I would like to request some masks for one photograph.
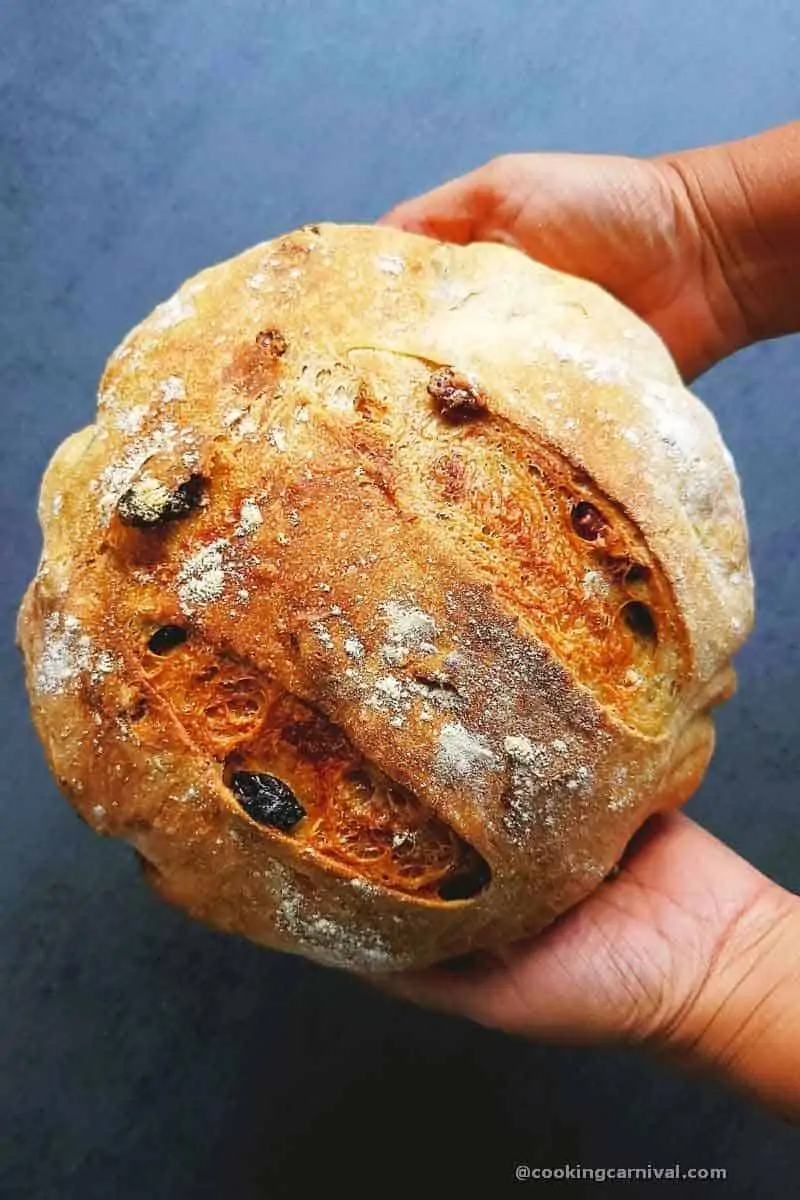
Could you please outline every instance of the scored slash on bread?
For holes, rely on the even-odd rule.
[[[209,923],[337,966],[379,971],[417,966],[535,932],[599,884],[650,812],[684,802],[700,781],[714,745],[709,709],[733,690],[731,659],[753,622],[747,531],[736,474],[711,414],[687,392],[658,337],[605,292],[498,246],[453,247],[391,229],[324,225],[300,230],[199,274],[134,330],[111,358],[101,384],[97,422],[64,442],[47,470],[40,503],[45,552],[18,622],[34,716],[59,784],[92,827],[132,842],[158,892]]]

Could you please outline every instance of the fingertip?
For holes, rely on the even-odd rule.
[[[427,233],[425,214],[417,212],[415,202],[408,202],[394,207],[379,218],[375,223],[380,226],[395,228],[414,233]]]
[[[481,238],[488,220],[498,201],[496,189],[488,185],[486,169],[480,169],[469,174],[452,180],[428,192],[398,204],[378,220],[377,224],[392,227],[438,239],[442,241],[464,245]]]

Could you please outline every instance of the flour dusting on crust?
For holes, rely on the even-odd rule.
[[[219,539],[214,542],[197,550],[185,563],[180,570],[178,577],[178,594],[182,610],[190,616],[196,607],[205,605],[217,600],[222,596],[225,589],[229,544],[225,539]]]
[[[276,925],[279,931],[296,941],[305,952],[322,964],[352,970],[391,970],[404,965],[401,958],[389,946],[384,935],[371,928],[364,912],[352,913],[349,921],[329,911],[324,916],[321,910],[321,901],[314,901],[310,882],[303,888],[283,864],[274,863],[268,876],[273,875],[276,880],[275,887],[280,896],[276,913]]]
[[[36,690],[43,695],[57,695],[74,687],[82,676],[89,676],[95,684],[119,665],[115,656],[108,651],[95,649],[89,635],[84,632],[78,619],[72,615],[55,612],[48,615],[44,621],[41,651],[35,667],[33,679]]]
[[[439,774],[450,783],[477,781],[497,766],[497,758],[484,739],[471,733],[459,722],[451,722],[442,726],[439,737],[436,765]]]

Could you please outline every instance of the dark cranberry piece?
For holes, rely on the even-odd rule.
[[[646,604],[638,601],[631,601],[625,605],[622,611],[624,620],[633,633],[646,640],[655,640],[657,636],[657,629],[655,620],[651,610]]]
[[[134,723],[141,721],[147,715],[147,702],[145,698],[140,696],[133,703],[129,708],[122,713],[123,717]]]
[[[285,832],[290,830],[307,814],[291,790],[283,781],[272,775],[260,772],[238,771],[232,775],[231,786],[236,797],[249,816],[258,823],[268,825]]]
[[[481,857],[468,872],[461,872],[443,880],[438,889],[439,898],[446,901],[453,901],[470,899],[486,887],[490,879],[490,871],[485,861]]]
[[[155,655],[162,656],[167,654],[187,640],[188,632],[184,627],[175,625],[166,625],[158,628],[151,636],[148,642],[148,650]]]
[[[283,356],[286,352],[288,348],[288,344],[283,334],[278,330],[273,328],[261,331],[257,336],[256,341],[259,346],[266,351],[273,357],[277,358]]]
[[[202,495],[203,482],[200,476],[193,476],[188,480],[180,484],[172,494],[169,512],[169,519],[183,517],[198,505]]]
[[[572,526],[578,536],[585,540],[594,541],[598,539],[606,528],[606,521],[596,507],[587,501],[580,501],[573,506],[571,516]]]
[[[457,372],[452,367],[445,367],[433,373],[429,381],[427,389],[442,415],[454,419],[478,415],[486,408],[486,399],[482,392],[465,376]]]
[[[632,563],[628,568],[623,579],[626,585],[633,585],[646,582],[650,576],[650,569],[642,564]]]
[[[202,492],[202,479],[195,475],[172,490],[155,480],[145,476],[130,486],[120,497],[117,504],[117,512],[123,524],[141,528],[148,528],[161,525],[172,520],[183,518],[198,505]]]

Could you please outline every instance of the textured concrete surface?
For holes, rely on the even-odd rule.
[[[2,937],[0,1193],[5,1197],[139,1200],[313,1196],[334,1189],[360,1195],[407,1186],[420,1196],[521,1194],[512,1164],[725,1165],[727,1196],[784,1197],[800,1171],[795,1135],[739,1098],[628,1053],[538,1047],[395,1005],[345,978],[207,932],[161,906],[141,886],[129,851],[92,837],[57,796],[28,721],[11,633],[14,608],[38,556],[34,503],[39,474],[60,438],[92,417],[94,387],[105,357],[126,330],[189,273],[264,237],[314,218],[369,220],[397,200],[507,149],[564,148],[645,153],[745,134],[797,115],[800,11],[793,1],[704,3],[689,0],[499,1],[323,0],[158,3],[154,0],[6,0],[2,7],[0,359],[2,562]],[[702,379],[697,390],[713,406],[740,467],[750,513],[760,606],[758,632],[740,659],[741,693],[720,716],[720,752],[691,812],[764,869],[795,888],[800,876],[798,800],[800,679],[798,461],[800,454],[800,344],[789,340],[743,353]],[[625,1195],[652,1196],[656,1185],[629,1183]],[[572,1195],[596,1195],[593,1185],[573,1185]]]

